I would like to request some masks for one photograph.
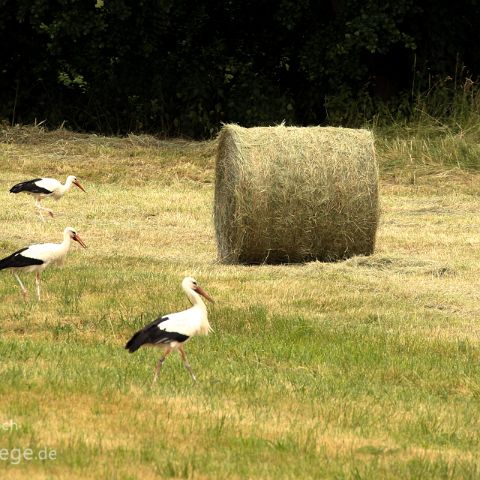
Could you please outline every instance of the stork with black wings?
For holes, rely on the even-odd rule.
[[[131,353],[136,352],[141,346],[150,346],[163,348],[163,354],[158,362],[152,382],[156,382],[164,361],[171,352],[178,350],[184,365],[192,377],[193,381],[197,380],[191,368],[184,350],[185,343],[192,337],[196,335],[207,335],[212,330],[208,321],[207,308],[203,302],[201,296],[214,303],[209,294],[191,277],[185,277],[182,282],[182,288],[193,306],[187,310],[169,314],[158,318],[134,334],[124,347]]]
[[[162,348],[163,354],[158,363],[154,374],[153,383],[157,381],[162,366],[167,356],[174,350],[178,350],[184,365],[191,375],[193,380],[197,380],[188,362],[184,349],[185,343],[192,337],[196,335],[206,335],[212,330],[208,321],[207,309],[201,297],[202,296],[213,303],[212,298],[200,287],[195,279],[191,277],[185,277],[182,283],[182,287],[193,306],[186,310],[170,314],[160,317],[135,333],[127,343],[125,347],[131,354],[143,346],[153,346]]]
[[[26,193],[33,196],[35,199],[35,206],[37,209],[41,219],[44,220],[41,212],[44,211],[53,217],[53,210],[41,206],[40,202],[43,198],[50,197],[56,200],[60,199],[71,187],[72,185],[76,185],[80,189],[85,192],[83,187],[75,176],[69,175],[66,180],[65,184],[63,184],[57,180],[52,178],[37,178],[19,183],[10,188],[10,193]]]
[[[38,300],[40,300],[40,277],[42,272],[51,264],[63,264],[71,244],[72,240],[78,242],[82,247],[86,248],[85,244],[78,234],[76,230],[71,227],[64,228],[63,239],[62,243],[52,243],[34,244],[27,247],[23,248],[0,260],[0,270],[7,269],[11,269],[20,287],[25,299],[27,296],[27,291],[18,274],[17,271],[28,272],[35,272],[36,276],[36,287]]]

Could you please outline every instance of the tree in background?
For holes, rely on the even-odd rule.
[[[462,0],[458,2],[399,0],[395,2],[348,0],[228,0],[223,2],[204,0],[0,0],[1,69],[0,74],[0,117],[12,122],[28,123],[46,119],[51,127],[66,121],[70,128],[114,134],[138,131],[206,138],[218,130],[221,122],[236,122],[246,126],[278,123],[283,120],[300,125],[327,123],[355,127],[371,118],[384,104],[407,115],[414,89],[427,88],[432,79],[452,75],[458,65],[466,65],[474,77],[480,68],[480,54],[475,47],[480,25],[480,7],[475,0]]]

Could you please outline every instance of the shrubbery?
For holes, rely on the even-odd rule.
[[[475,46],[480,24],[480,5],[473,0],[416,2],[412,0],[390,2],[350,0],[230,0],[222,2],[210,0],[23,0],[0,0],[1,69],[0,74],[0,117],[13,122],[29,123],[46,119],[49,126],[56,126],[65,121],[70,128],[116,134],[138,131],[206,138],[217,131],[222,122],[237,122],[245,126],[278,123],[283,120],[300,125],[316,124],[359,125],[386,107],[408,117],[415,92],[427,88],[432,80],[453,73],[456,65],[467,65],[470,77],[480,69],[480,52]]]

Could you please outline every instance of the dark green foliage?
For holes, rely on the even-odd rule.
[[[480,57],[475,45],[480,22],[480,5],[475,0],[415,2],[411,0],[392,2],[349,0],[232,0],[226,1],[200,0],[0,0],[0,117],[13,122],[29,123],[46,119],[49,126],[57,126],[65,120],[70,128],[111,133],[146,131],[206,138],[218,130],[221,122],[236,122],[246,126],[278,123],[283,120],[302,125],[327,123],[356,126],[372,116],[385,101],[393,108],[403,105],[408,114],[408,95],[414,89],[427,88],[432,77],[453,74],[456,65],[466,63],[471,76],[480,70]]]

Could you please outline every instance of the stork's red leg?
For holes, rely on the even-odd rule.
[[[37,298],[40,302],[40,272],[36,272],[36,286]]]
[[[44,222],[45,220],[41,212],[44,211],[48,213],[52,218],[54,215],[52,210],[45,207],[41,206],[40,201],[40,199],[36,199],[35,203],[35,207],[38,209],[39,213],[39,215]]]
[[[196,382],[196,377],[191,368],[190,364],[189,364],[185,353],[183,349],[183,347],[179,347],[179,349],[178,349],[184,365],[191,375],[194,382]]]
[[[164,361],[165,361],[166,357],[170,354],[171,350],[170,348],[169,348],[165,350],[163,355],[159,360],[157,366],[155,370],[154,379],[153,377],[152,385],[156,383],[157,380]]]
[[[25,301],[26,301],[28,296],[28,292],[21,280],[16,272],[12,272],[18,283],[22,291],[23,296]]]

